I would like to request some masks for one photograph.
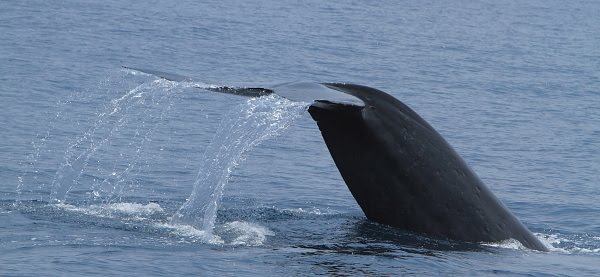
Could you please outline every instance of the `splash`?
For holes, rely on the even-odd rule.
[[[272,231],[265,227],[257,224],[243,221],[232,221],[234,222],[229,222],[224,225],[224,233],[229,235],[233,237],[228,244],[236,246],[258,246],[263,245],[266,240],[266,236],[273,236],[275,235]]]
[[[555,252],[565,254],[593,254],[600,253],[600,248],[597,248],[597,245],[590,244],[590,235],[568,235],[557,233],[550,234],[534,233],[535,236],[548,248],[550,252]],[[534,251],[522,245],[517,239],[508,239],[500,242],[482,243],[482,245],[507,249],[527,251]]]
[[[136,203],[129,203],[123,202],[121,203],[104,204],[85,206],[78,206],[61,203],[55,204],[52,206],[63,210],[82,213],[88,215],[106,218],[120,218],[139,221],[144,220],[151,219],[164,216],[165,211],[159,204],[155,203],[142,204]]]
[[[267,139],[278,135],[306,110],[306,103],[292,102],[275,95],[256,98],[252,98],[225,117],[206,152],[191,194],[189,198],[176,213],[172,220],[172,224],[188,224],[202,230],[209,236],[213,231],[219,203],[226,185],[232,172],[243,159],[245,153]]]
[[[502,240],[504,241],[494,242],[482,243],[482,245],[486,246],[502,248],[506,249],[519,250],[530,250],[522,244],[522,243],[515,239],[510,238],[512,239]]]
[[[217,228],[215,233],[208,233],[203,230],[197,229],[190,225],[172,224],[166,221],[167,211],[157,203],[153,203],[143,204],[137,203],[119,202],[121,203],[103,204],[95,204],[87,206],[77,206],[69,204],[60,203],[47,205],[48,207],[72,213],[77,213],[93,217],[114,220],[112,224],[116,226],[123,224],[130,226],[135,226],[136,229],[158,236],[164,239],[169,238],[171,244],[175,240],[179,243],[197,243],[217,245],[244,246],[260,246],[264,244],[268,236],[273,236],[275,235],[271,230],[264,226],[255,223],[243,221],[237,221],[227,222]]]
[[[117,83],[112,76],[103,84],[88,91],[76,93],[59,104],[55,118],[50,120],[50,129],[42,139],[34,144],[34,151],[18,181],[17,192],[39,193],[40,199],[64,211],[81,213],[91,216],[138,224],[153,223],[187,240],[218,244],[227,243],[234,245],[261,245],[272,232],[254,223],[234,222],[215,227],[217,212],[223,192],[232,172],[244,158],[247,152],[267,139],[277,136],[306,111],[307,103],[292,102],[275,95],[249,99],[225,116],[206,150],[189,198],[179,209],[167,211],[151,201],[147,204],[138,204],[130,201],[140,201],[138,196],[145,190],[160,197],[147,182],[153,182],[154,164],[160,164],[161,155],[170,155],[176,153],[168,150],[162,153],[164,145],[170,145],[170,140],[163,140],[162,136],[170,131],[174,118],[180,120],[181,102],[191,95],[184,91],[189,88],[211,88],[215,85],[195,82],[174,82],[155,78],[148,80],[146,75],[130,70],[125,75],[119,72]],[[53,133],[72,133],[70,141],[54,139]],[[38,176],[43,177],[51,183],[35,182]],[[38,168],[44,169],[45,176],[39,176]],[[195,131],[193,127],[187,121],[185,127]],[[142,78],[131,79],[132,75]],[[219,238],[223,233],[226,239]]]
[[[173,104],[175,94],[188,87],[202,87],[208,85],[188,82],[173,82],[161,79],[157,79],[142,83],[109,101],[103,108],[92,117],[91,126],[69,144],[50,186],[50,201],[58,203],[65,203],[71,192],[76,189],[89,191],[92,197],[104,197],[108,201],[112,201],[122,196],[127,189],[134,190],[134,185],[131,176],[143,166],[142,154],[152,139],[154,133],[163,122],[163,118],[169,113]],[[118,159],[114,158],[115,148],[118,152]]]
[[[544,243],[549,250],[553,252],[557,252],[565,254],[596,254],[600,253],[600,249],[594,241],[598,241],[599,239],[588,234],[570,234],[570,235],[558,233],[549,234],[535,233],[533,234]]]

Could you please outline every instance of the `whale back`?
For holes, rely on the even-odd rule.
[[[545,246],[502,204],[456,152],[433,127],[405,104],[388,94],[379,90],[364,86],[348,84],[325,84],[330,88],[345,92],[362,100],[365,104],[363,109],[336,109],[327,106],[311,105],[308,111],[317,123],[337,168],[349,189],[368,219],[407,230],[437,237],[473,242],[485,242],[500,241],[512,238],[517,239],[526,247],[538,250],[547,250]]]

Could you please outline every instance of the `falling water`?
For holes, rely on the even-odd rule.
[[[182,89],[191,86],[198,87],[198,84],[172,82],[160,79],[142,83],[111,100],[102,110],[93,116],[89,128],[71,142],[65,151],[63,157],[50,186],[50,201],[57,202],[65,202],[73,190],[80,189],[90,191],[92,197],[104,197],[105,201],[110,201],[121,196],[123,191],[132,180],[131,173],[139,169],[143,150],[152,139],[153,134],[159,125],[163,123],[163,117],[168,113],[173,103],[173,95]]]
[[[62,203],[89,202],[90,206],[99,201],[106,203],[119,202],[128,191],[134,195],[142,188],[135,183],[137,175],[144,164],[143,154],[146,148],[154,146],[152,141],[155,132],[159,132],[161,124],[169,124],[169,114],[178,99],[177,93],[189,87],[201,88],[210,86],[202,83],[174,82],[159,79],[155,79],[131,86],[124,90],[115,91],[114,82],[108,82],[110,94],[115,94],[98,112],[91,114],[82,123],[87,127],[66,146],[59,165],[49,186],[50,202]],[[281,134],[293,121],[301,116],[306,109],[307,103],[293,102],[275,95],[256,98],[250,98],[234,108],[224,117],[211,142],[206,149],[189,198],[172,216],[171,224],[191,226],[203,232],[205,238],[211,239],[219,205],[223,192],[232,172],[245,157],[245,153],[265,140]],[[67,122],[72,114],[67,112],[64,117]],[[76,107],[75,103],[68,103],[65,107]],[[24,187],[20,184],[18,190]],[[92,101],[97,105],[98,101]]]
[[[275,95],[250,99],[226,116],[223,120],[211,143],[207,149],[190,197],[176,213],[172,220],[173,224],[187,224],[204,231],[207,238],[212,235],[218,208],[223,192],[232,172],[244,157],[245,153],[265,140],[278,135],[306,110],[306,103],[293,102]]]

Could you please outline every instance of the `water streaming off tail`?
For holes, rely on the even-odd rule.
[[[236,109],[230,112],[222,121],[211,143],[207,149],[190,197],[177,212],[171,221],[176,224],[188,224],[204,231],[207,236],[211,236],[214,226],[219,203],[226,185],[232,172],[244,157],[245,153],[265,140],[278,135],[300,116],[306,108],[306,103],[291,102],[275,95],[250,99]]]
[[[50,191],[50,201],[64,202],[72,198],[75,191],[86,191],[92,199],[98,198],[104,201],[113,201],[123,196],[125,191],[135,191],[137,185],[134,176],[147,164],[148,155],[144,156],[145,151],[152,143],[154,133],[161,125],[166,123],[164,119],[171,111],[175,99],[174,95],[191,86],[198,87],[198,84],[172,82],[159,79],[155,79],[138,85],[119,94],[111,100],[104,102],[102,108],[87,120],[87,129],[73,139],[65,150],[60,164],[49,187]]]
[[[305,112],[308,103],[293,102],[275,95],[253,98],[234,98],[242,104],[230,105],[222,101],[225,96],[191,88],[201,88],[210,86],[202,83],[174,82],[161,79],[148,79],[149,76],[130,71],[111,77],[104,83],[87,91],[74,94],[57,105],[56,117],[50,120],[47,134],[35,144],[34,153],[19,179],[17,190],[25,200],[32,197],[55,203],[56,207],[70,211],[79,211],[91,216],[116,217],[126,222],[134,217],[155,224],[184,233],[208,243],[221,242],[220,236],[234,244],[244,243],[251,245],[260,244],[271,231],[250,222],[229,222],[213,231],[220,200],[231,173],[244,158],[247,152],[265,140],[278,135]],[[219,111],[220,124],[208,115],[199,113],[211,101],[219,101],[225,109],[217,107],[212,110]],[[138,208],[156,207],[161,207],[159,217],[146,218],[140,215]],[[159,206],[163,199],[176,206],[165,205]],[[131,208],[136,208],[132,217],[127,211]],[[50,183],[36,182],[38,177]],[[182,203],[187,194],[189,199]],[[209,126],[219,126],[213,130]]]

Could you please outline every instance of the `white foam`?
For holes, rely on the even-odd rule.
[[[600,248],[593,248],[593,249],[577,246],[579,242],[569,239],[565,237],[560,234],[551,234],[533,233],[550,251],[554,252],[558,252],[568,254],[594,253],[600,253]],[[564,247],[559,245],[563,243],[568,243],[571,245]]]
[[[225,243],[219,236],[205,232],[207,231],[197,229],[192,226],[183,224],[158,223],[153,226],[164,229],[169,229],[172,234],[185,238],[191,239],[191,242],[198,242],[217,245],[221,245]]]
[[[582,243],[568,238],[560,234],[550,234],[534,233],[535,236],[547,247],[550,252],[556,252],[566,254],[596,253],[600,253],[600,248],[596,248],[592,249],[579,246],[577,244]],[[499,242],[493,243],[484,243],[481,245],[503,248],[507,249],[522,250],[529,250],[518,241],[514,239],[510,239]],[[561,246],[561,244],[565,244],[565,242],[569,246]]]
[[[181,237],[181,241],[190,242],[197,242],[216,245],[241,246],[262,246],[267,239],[267,236],[274,236],[274,233],[266,227],[253,223],[241,221],[232,221],[216,227],[218,235],[213,232],[206,232],[208,231],[198,229],[190,225],[182,224],[158,223],[153,226],[163,229],[168,229],[171,234]]]
[[[186,224],[174,224],[162,222],[150,221],[151,226],[158,229],[166,229],[168,233],[180,238],[182,242],[202,243],[216,245],[249,246],[259,246],[264,244],[268,236],[274,236],[273,232],[267,228],[258,224],[242,221],[236,221],[225,223],[224,225],[216,227],[218,235],[211,230],[208,232]],[[148,217],[164,214],[164,209],[157,203],[142,204],[141,203],[118,203],[83,206],[77,206],[63,203],[53,204],[50,206],[64,210],[102,218],[114,218],[127,221],[129,220],[148,222]],[[221,238],[222,235],[226,239]]]
[[[73,205],[61,203],[57,203],[59,204],[53,204],[52,206],[57,208],[70,211],[74,211],[79,212],[83,211],[83,209]]]
[[[266,237],[275,235],[272,231],[265,227],[257,224],[243,221],[235,221],[226,223],[223,227],[224,232],[229,236],[233,236],[233,239],[226,244],[233,245],[256,246],[263,245],[267,238]]]
[[[135,215],[151,215],[157,213],[161,213],[165,211],[159,204],[155,203],[149,203],[145,205],[137,203],[115,203],[113,204],[109,204],[104,207],[107,209],[118,212]]]
[[[70,211],[79,212],[89,215],[101,217],[112,218],[119,216],[131,217],[135,219],[144,219],[151,216],[164,213],[164,209],[157,203],[142,204],[136,203],[118,203],[94,205],[79,207],[68,204],[58,203],[60,204],[54,204],[55,207]]]
[[[160,223],[154,224],[155,227],[169,230],[174,235],[182,237],[182,241],[197,242],[216,245],[245,246],[262,246],[267,239],[267,236],[274,236],[274,233],[266,227],[253,223],[241,221],[233,221],[217,227],[220,235],[217,235],[212,232],[208,232],[195,228],[192,225],[180,224]]]
[[[521,250],[525,250],[529,249],[525,247],[522,243],[515,239],[510,238],[512,239],[509,239],[498,242],[482,243],[482,245],[507,249]]]

